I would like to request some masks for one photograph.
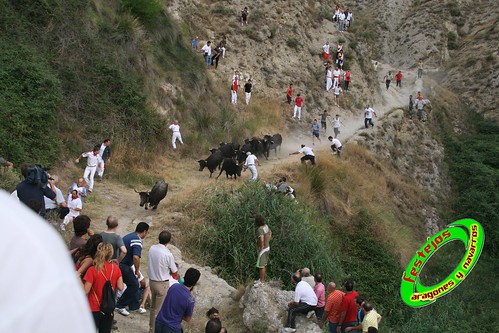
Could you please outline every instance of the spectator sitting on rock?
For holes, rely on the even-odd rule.
[[[68,208],[62,192],[57,186],[58,178],[57,176],[48,175],[49,179],[53,179],[53,188],[51,183],[46,185],[56,193],[56,201],[52,200],[44,196],[44,202],[47,213],[56,214],[60,219],[64,219],[69,212],[69,208]]]
[[[87,191],[86,186],[84,182],[84,179],[80,177],[81,178],[78,178],[77,182],[73,183],[70,187],[70,192],[74,190],[77,190],[80,197],[81,198],[86,197],[87,195]],[[82,200],[83,202],[83,199]]]
[[[288,313],[287,326],[285,329],[286,332],[296,332],[295,318],[298,313],[306,314],[311,311],[314,311],[316,307],[318,301],[313,289],[307,282],[303,281],[301,277],[299,271],[292,275],[291,282],[296,284],[294,300],[288,304]]]

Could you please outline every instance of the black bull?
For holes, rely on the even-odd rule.
[[[168,185],[165,181],[161,180],[156,182],[150,192],[139,192],[135,190],[135,192],[139,193],[140,199],[140,207],[144,206],[147,211],[148,206],[152,206],[152,209],[157,209],[159,202],[166,197],[168,190]]]

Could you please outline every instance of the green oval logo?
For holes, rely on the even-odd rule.
[[[462,219],[451,224],[428,240],[415,254],[402,276],[402,281],[400,289],[402,300],[408,305],[412,307],[422,307],[430,304],[449,293],[461,283],[471,271],[477,262],[484,246],[485,238],[484,231],[480,223],[472,219]],[[419,277],[420,272],[431,257],[435,253],[443,246],[448,243],[457,240],[462,241],[466,247],[466,252],[459,264],[449,276],[439,283],[432,286],[425,286],[421,284]]]

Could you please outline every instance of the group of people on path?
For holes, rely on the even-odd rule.
[[[99,234],[95,234],[91,229],[89,216],[81,215],[75,220],[75,236],[70,240],[69,249],[75,263],[75,269],[82,282],[97,329],[101,333],[107,333],[117,326],[114,318],[114,311],[124,316],[128,316],[132,313],[143,314],[147,313],[145,306],[146,301],[150,301],[149,326],[149,333],[160,333],[181,332],[181,321],[188,321],[192,318],[195,300],[191,292],[200,277],[200,271],[190,267],[185,273],[183,280],[178,272],[178,268],[173,255],[168,248],[171,238],[171,233],[165,230],[161,231],[158,236],[158,243],[151,246],[148,252],[148,264],[147,269],[148,283],[141,272],[141,260],[143,248],[143,240],[147,237],[149,230],[149,225],[144,222],[138,223],[134,232],[128,234],[122,238],[116,232],[118,225],[118,219],[112,215],[108,217],[106,223],[108,229]],[[120,292],[118,299],[112,312],[103,311],[102,306],[104,301],[106,280],[110,282],[113,293]],[[141,293],[141,284],[146,292]]]

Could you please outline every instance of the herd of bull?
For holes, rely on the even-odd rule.
[[[263,156],[268,160],[270,150],[274,150],[276,157],[277,155],[277,148],[281,149],[282,141],[282,137],[279,133],[274,135],[264,135],[263,138],[254,137],[250,139],[246,139],[244,144],[242,146],[235,143],[221,143],[218,148],[211,149],[211,155],[206,158],[206,159],[198,161],[200,167],[199,171],[203,171],[205,167],[209,169],[210,178],[217,168],[221,169],[217,179],[225,170],[227,178],[234,176],[235,180],[240,175],[248,152],[250,152],[259,158]]]
[[[263,156],[268,160],[270,150],[274,150],[277,157],[277,148],[281,149],[282,141],[282,137],[279,133],[272,136],[266,135],[261,138],[246,139],[243,145],[232,143],[221,143],[219,147],[210,150],[211,154],[207,159],[198,161],[200,166],[199,172],[207,167],[210,172],[210,177],[218,167],[220,171],[218,178],[224,170],[228,178],[234,176],[235,180],[240,175],[248,152],[252,153],[259,157]],[[159,202],[166,197],[168,190],[168,184],[163,180],[158,180],[149,192],[134,190],[140,195],[140,206],[146,208],[151,207],[155,210],[158,206]]]

